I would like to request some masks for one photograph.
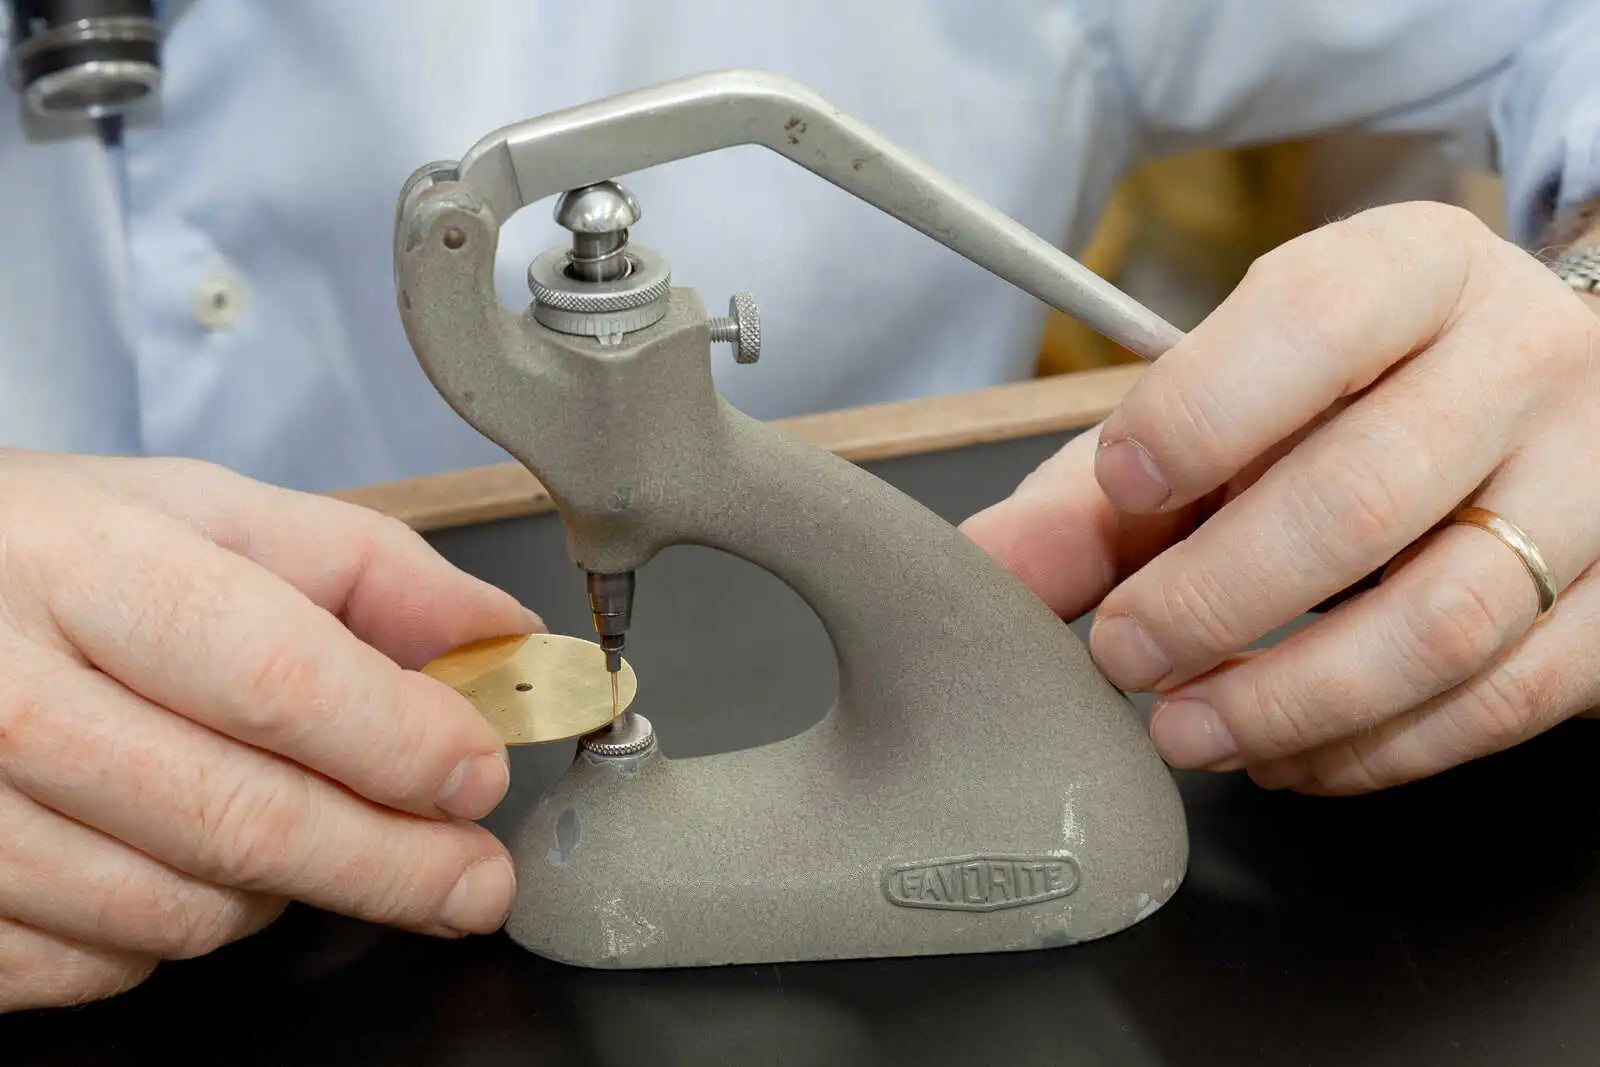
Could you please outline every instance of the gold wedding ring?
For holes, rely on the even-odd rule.
[[[1550,611],[1557,599],[1557,591],[1554,580],[1541,554],[1533,541],[1523,530],[1494,512],[1482,507],[1470,506],[1462,509],[1453,516],[1452,522],[1474,526],[1491,534],[1515,553],[1534,582],[1538,597],[1538,618]]]

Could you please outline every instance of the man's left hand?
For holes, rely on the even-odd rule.
[[[1600,301],[1580,296],[1524,251],[1499,239],[1466,211],[1416,202],[1371,210],[1300,237],[1262,258],[1216,312],[1146,372],[1096,434],[1083,434],[1026,480],[1011,497],[969,520],[963,528],[1067,618],[1099,605],[1090,647],[1103,672],[1121,688],[1157,692],[1150,730],[1160,752],[1178,768],[1245,769],[1262,785],[1325,794],[1353,794],[1409,781],[1520,742],[1600,701],[1600,503]],[[1489,509],[1526,532],[1541,553],[1560,596],[1544,617],[1530,573],[1512,550],[1484,530],[1449,521],[1466,504]],[[1385,578],[1266,650],[1250,650],[1260,639],[1378,571]]]

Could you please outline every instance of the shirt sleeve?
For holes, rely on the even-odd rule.
[[[1493,118],[1507,190],[1508,212],[1513,238],[1531,245],[1555,215],[1600,197],[1600,4],[1593,0],[1551,0],[1538,30],[1524,42],[1501,85],[1494,104]]]
[[[1540,49],[1559,52],[1562,34],[1547,24],[1549,6],[1555,2],[1569,6],[1568,22],[1583,21],[1589,28],[1588,58],[1600,56],[1600,3],[1595,0],[1210,0],[1126,0],[1099,6],[1100,31],[1142,125],[1141,154],[1157,154],[1202,145],[1239,145],[1283,140],[1341,128],[1433,135],[1483,154],[1496,95],[1510,78],[1523,87],[1502,97],[1514,112],[1541,110],[1550,76],[1525,73]],[[1548,156],[1572,125],[1551,125],[1540,142]],[[1573,57],[1564,67],[1575,82],[1581,61]],[[1513,153],[1520,168],[1527,151]],[[1594,160],[1592,136],[1586,158]],[[1526,121],[1507,124],[1525,131]]]
[[[1124,80],[1157,151],[1185,141],[1234,144],[1277,140],[1342,126],[1439,127],[1456,99],[1463,115],[1476,108],[1481,120],[1495,81],[1511,64],[1514,54],[1537,30],[1549,0],[1353,0],[1336,4],[1321,0],[1125,0],[1115,5],[1097,5]],[[1571,0],[1572,6],[1594,6],[1594,0]]]

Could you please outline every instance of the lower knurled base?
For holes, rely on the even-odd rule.
[[[595,755],[610,758],[618,758],[642,754],[656,743],[652,725],[644,716],[631,712],[623,712],[609,727],[584,736],[579,743],[583,749]]]

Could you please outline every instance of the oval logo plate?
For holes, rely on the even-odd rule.
[[[1069,895],[1079,887],[1080,873],[1077,862],[1071,856],[981,854],[894,864],[883,870],[882,889],[889,901],[898,906],[962,911],[992,911],[1029,905]]]

